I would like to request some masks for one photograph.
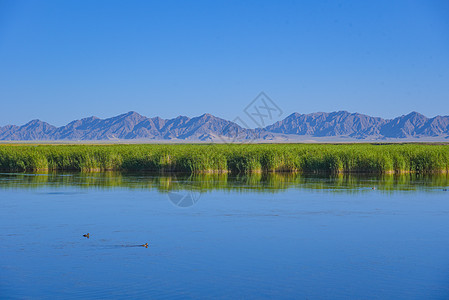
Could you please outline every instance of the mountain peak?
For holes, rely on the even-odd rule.
[[[95,116],[91,116],[89,117],[83,118],[80,120],[84,121],[97,120],[101,119]]]
[[[25,124],[25,126],[30,125],[31,125],[46,123],[38,119],[34,119]]]
[[[422,114],[418,112],[414,111],[411,112],[405,116],[408,117],[422,117],[426,118],[427,117]]]
[[[214,117],[214,116],[208,113],[205,113],[200,116],[201,117]]]
[[[135,111],[130,111],[124,114],[123,115],[123,116],[127,116],[128,118],[128,116],[139,117],[144,117]]]
[[[348,112],[349,111],[343,110],[339,110],[341,111],[337,111],[336,114],[352,114]],[[357,114],[359,113],[355,113],[353,114]]]
[[[205,120],[219,120],[221,119],[213,115],[208,113],[205,113],[201,115],[198,117],[192,119]]]

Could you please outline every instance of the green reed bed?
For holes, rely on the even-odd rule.
[[[26,145],[10,144],[0,146],[0,169],[4,171],[34,171],[59,170],[98,171],[110,170],[125,171],[177,172],[198,173],[263,173],[268,172],[347,173],[447,173],[449,169],[449,145],[397,144],[378,145],[372,144],[225,144],[173,144],[169,145],[155,144],[121,145]]]

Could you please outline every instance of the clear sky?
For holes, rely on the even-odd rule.
[[[241,115],[246,105],[262,91],[269,95],[287,115],[293,112],[306,113],[321,111],[345,110],[389,118],[417,111],[429,116],[449,115],[449,0],[400,1],[243,1],[80,1],[43,1],[0,0],[0,126],[8,124],[23,124],[37,118],[59,126],[72,120],[93,115],[106,118],[133,110],[150,117],[172,118],[180,115],[197,116],[207,112],[228,119]]]

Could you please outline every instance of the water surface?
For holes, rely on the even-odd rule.
[[[344,299],[348,298],[379,299],[444,299],[449,297],[449,192],[444,191],[449,185],[447,175],[427,176],[408,175],[398,176],[318,176],[261,174],[250,176],[202,176],[105,173],[56,173],[52,174],[0,174],[0,298],[181,298],[251,298]],[[148,241],[149,248],[138,247]],[[89,231],[90,238],[82,237]]]

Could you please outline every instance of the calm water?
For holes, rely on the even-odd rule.
[[[448,176],[421,177],[417,176],[353,177],[257,175],[248,177],[212,176],[159,176],[140,174],[99,173],[93,174],[0,174],[0,298],[173,298],[215,298],[380,299],[449,299],[449,192],[442,191],[449,186]],[[149,242],[149,248],[137,246]],[[82,237],[89,231],[90,239]]]

